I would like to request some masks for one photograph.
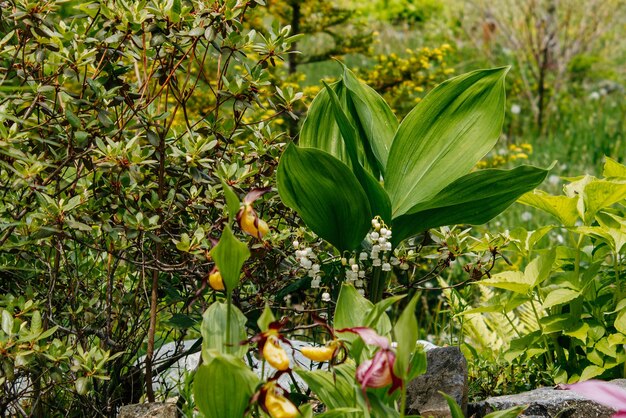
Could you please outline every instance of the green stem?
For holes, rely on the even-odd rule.
[[[401,408],[400,413],[401,413],[400,417],[403,418],[405,417],[406,406],[407,400],[407,390],[405,382],[402,383],[401,392]]]
[[[554,364],[554,361],[550,348],[546,335],[543,332],[543,328],[540,322],[540,319],[538,313],[536,309],[535,304],[533,299],[530,299],[530,303],[540,331],[542,335],[542,339],[543,339],[546,350],[546,354],[550,363],[553,368]]]
[[[380,266],[376,267],[373,267],[372,277],[370,281],[369,294],[370,299],[374,304],[379,301],[378,296],[379,291],[378,286],[379,288],[380,283],[379,283],[382,270]]]
[[[231,292],[227,292],[227,308],[226,329],[226,343],[228,348],[225,350],[230,353],[231,341],[231,311],[232,303]]]

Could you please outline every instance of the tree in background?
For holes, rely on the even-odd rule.
[[[501,0],[495,1],[469,1],[462,9],[463,17],[458,19],[463,23],[466,33],[494,60],[502,53],[513,59],[522,84],[522,91],[528,102],[539,132],[543,131],[553,109],[555,101],[573,79],[580,78],[580,73],[571,73],[572,68],[581,68],[572,65],[591,54],[602,55],[601,51],[609,52],[623,40],[618,38],[618,33],[614,30],[626,16],[620,0],[593,0],[582,2],[575,0]]]

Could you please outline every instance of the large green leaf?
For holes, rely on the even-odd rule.
[[[410,209],[407,214],[393,220],[393,242],[398,243],[407,238],[427,229],[445,225],[462,224],[481,224],[488,221],[500,213],[526,192],[533,189],[545,179],[549,171],[531,166],[521,166],[511,170],[490,169],[473,172],[458,179],[446,187],[430,200],[419,203]]]
[[[391,198],[394,217],[405,214],[418,203],[431,199],[446,186],[469,171],[495,144],[500,134],[504,117],[505,95],[504,78],[509,68],[498,68],[471,72],[448,80],[437,87],[422,100],[407,116],[400,125],[393,141],[386,169],[385,186]]]
[[[317,95],[310,106],[299,135],[299,145],[304,148],[315,148],[327,152],[347,165],[351,167],[351,160],[335,119],[331,101],[327,89],[322,89]],[[367,143],[359,142],[358,147],[358,160],[367,171],[377,178],[381,172],[381,167]],[[348,111],[349,101],[348,92],[343,81],[341,80],[330,85],[340,99],[341,105],[348,115],[352,116],[352,112]],[[351,117],[351,122],[357,122]]]
[[[386,223],[391,224],[391,204],[388,195],[378,180],[364,169],[358,159],[358,149],[357,145],[360,141],[358,133],[356,129],[350,121],[341,107],[339,99],[333,90],[326,83],[325,85],[329,94],[335,118],[346,146],[347,151],[353,167],[353,172],[361,185],[367,196],[374,216],[379,215]]]
[[[372,217],[371,209],[367,196],[355,176],[345,164],[323,151],[315,149],[299,148],[291,143],[284,152],[280,160],[277,176],[277,181],[280,197],[286,205],[297,211],[307,226],[317,234],[340,250],[353,250],[357,248],[369,230]]]
[[[215,302],[207,309],[203,315],[203,320],[201,326],[201,334],[203,338],[203,348],[202,352],[204,361],[208,362],[215,353],[230,354],[239,357],[243,357],[247,350],[247,344],[240,344],[247,338],[245,325],[247,320],[244,314],[236,307],[231,305],[230,312],[230,333],[228,341],[226,335],[228,312],[228,308],[227,303]]]
[[[385,172],[385,168],[387,164],[388,156],[399,122],[389,106],[379,94],[373,89],[364,83],[360,82],[352,72],[344,66],[344,82],[347,89],[350,102],[354,107],[356,114],[358,123],[357,125],[364,134],[374,155],[379,163],[382,171]]]
[[[227,224],[224,229],[217,245],[211,249],[210,254],[214,261],[222,276],[226,289],[230,293],[238,285],[242,267],[244,263],[250,255],[247,245],[236,238]]]
[[[248,369],[242,361],[233,357],[220,355],[214,358],[207,364],[199,366],[194,379],[194,399],[198,408],[206,418],[239,418],[243,417],[259,380],[255,373]]]

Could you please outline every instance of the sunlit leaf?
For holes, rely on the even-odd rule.
[[[392,204],[394,217],[405,214],[417,204],[431,199],[445,187],[458,178],[468,173],[474,166],[495,144],[500,134],[504,116],[505,95],[504,78],[509,68],[497,68],[471,72],[451,79],[441,84],[426,96],[407,116],[401,123],[393,140],[386,169],[385,187],[389,194]]]

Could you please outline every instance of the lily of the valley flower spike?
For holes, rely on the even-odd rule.
[[[608,407],[617,410],[612,418],[626,418],[626,391],[620,387],[606,382],[595,380],[587,380],[589,381],[580,382],[573,384],[562,384],[557,387],[560,389],[572,390],[584,396],[589,399]]]
[[[260,188],[251,190],[243,199],[243,205],[237,214],[237,220],[242,230],[248,234],[261,240],[265,234],[269,231],[269,227],[265,221],[261,219],[253,208],[252,203],[270,190],[270,188]]]

